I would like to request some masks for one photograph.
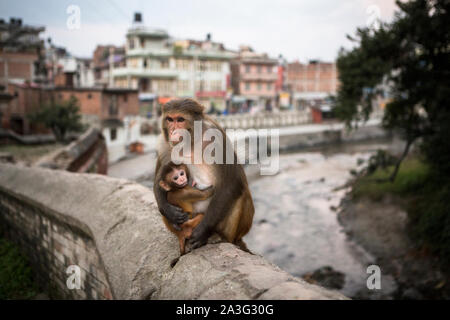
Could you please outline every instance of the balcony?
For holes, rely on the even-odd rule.
[[[136,77],[155,78],[177,78],[179,73],[175,70],[169,69],[154,69],[134,68],[124,67],[122,68],[118,68],[113,70],[113,77],[121,77],[132,76]]]
[[[276,73],[264,73],[266,72],[257,73],[251,72],[253,73],[241,73],[241,80],[244,81],[276,81],[278,78],[278,74]]]

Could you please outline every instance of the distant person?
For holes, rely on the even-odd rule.
[[[217,114],[217,112],[216,107],[214,102],[211,102],[211,106],[209,112],[208,110],[208,114]]]

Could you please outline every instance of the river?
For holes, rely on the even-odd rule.
[[[255,166],[246,168],[250,187],[255,206],[255,215],[252,230],[243,238],[251,251],[264,257],[289,273],[301,277],[322,267],[329,266],[344,276],[344,282],[340,292],[350,297],[364,297],[367,290],[366,282],[368,277],[367,268],[375,259],[360,246],[347,237],[337,219],[339,204],[349,188],[342,188],[351,177],[350,171],[361,167],[361,160],[366,161],[377,149],[387,149],[392,147],[391,141],[384,140],[368,142],[340,144],[324,147],[317,147],[293,153],[280,155],[280,169],[278,174],[271,176],[260,176]],[[387,295],[395,289],[395,285],[391,278],[385,278],[383,285]],[[153,182],[148,179],[139,182],[152,188]]]
[[[280,156],[280,170],[277,175],[260,177],[251,181],[250,186],[255,206],[254,226],[244,239],[251,251],[261,255],[288,272],[300,277],[327,265],[346,276],[344,284],[339,291],[348,296],[353,297],[367,290],[366,283],[368,277],[367,268],[375,259],[356,243],[348,239],[337,219],[337,208],[348,189],[341,188],[351,177],[350,170],[359,168],[358,160],[366,160],[378,149],[386,149],[389,144],[385,141],[357,144],[348,144],[299,152]],[[386,283],[391,292],[394,283]]]

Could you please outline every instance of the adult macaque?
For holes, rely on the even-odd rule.
[[[195,189],[196,182],[192,181],[192,187],[189,181],[189,172],[185,164],[176,165],[171,162],[164,167],[162,171],[162,180],[160,180],[159,185],[163,190],[167,191],[167,198],[168,202],[183,209],[183,211],[189,214],[189,219],[180,226],[180,230],[175,229],[172,223],[169,222],[166,217],[163,216],[163,220],[168,229],[178,237],[180,248],[180,255],[185,254],[185,240],[190,238],[193,230],[201,221],[204,215],[198,212],[194,212],[193,204],[198,201],[204,200],[208,198],[213,194],[214,190],[211,186],[205,188],[199,185]]]
[[[176,129],[185,129],[190,133],[192,150],[194,151],[196,144],[203,152],[210,142],[201,137],[200,141],[194,141],[194,121],[201,121],[203,135],[208,129],[213,128],[220,131],[222,138],[213,143],[219,143],[223,152],[223,162],[210,164],[205,161],[186,163],[194,180],[205,185],[212,185],[216,191],[212,197],[194,204],[194,209],[199,212],[205,212],[204,217],[192,233],[190,240],[192,247],[196,248],[205,244],[212,233],[217,232],[227,241],[238,245],[245,249],[247,249],[241,238],[251,229],[254,212],[254,206],[242,165],[237,163],[237,158],[234,150],[226,147],[230,142],[222,128],[204,113],[204,108],[199,103],[192,99],[179,99],[168,102],[163,108],[162,121],[161,126],[162,132],[158,149],[158,160],[156,165],[154,191],[156,200],[161,213],[177,228],[188,219],[188,215],[180,208],[169,203],[167,199],[167,192],[158,186],[162,179],[161,170],[171,159],[172,148],[179,142],[180,134]],[[227,157],[227,151],[231,150],[232,164],[228,164]],[[194,154],[184,154],[185,158],[193,159]]]

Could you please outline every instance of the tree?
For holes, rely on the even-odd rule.
[[[51,102],[38,111],[30,115],[30,121],[44,124],[47,128],[51,129],[57,141],[64,142],[66,138],[66,134],[71,131],[76,132],[81,131],[83,127],[81,122],[81,118],[79,111],[78,102],[76,98],[73,97],[68,100],[61,102]]]
[[[373,109],[373,99],[383,93],[382,84],[388,85],[390,92],[390,102],[386,104],[382,125],[388,129],[395,129],[401,133],[406,142],[406,147],[391,176],[392,182],[395,178],[401,162],[407,155],[412,144],[419,139],[422,141],[423,151],[434,170],[446,175],[450,174],[450,87],[449,83],[450,69],[450,29],[447,24],[450,19],[450,0],[411,0],[407,3],[396,1],[399,10],[392,23],[381,23],[377,30],[369,28],[358,28],[355,37],[348,37],[358,45],[353,49],[348,51],[341,49],[337,62],[340,84],[335,101],[335,110],[337,115],[346,122],[349,127],[355,124],[355,120],[367,120]]]

